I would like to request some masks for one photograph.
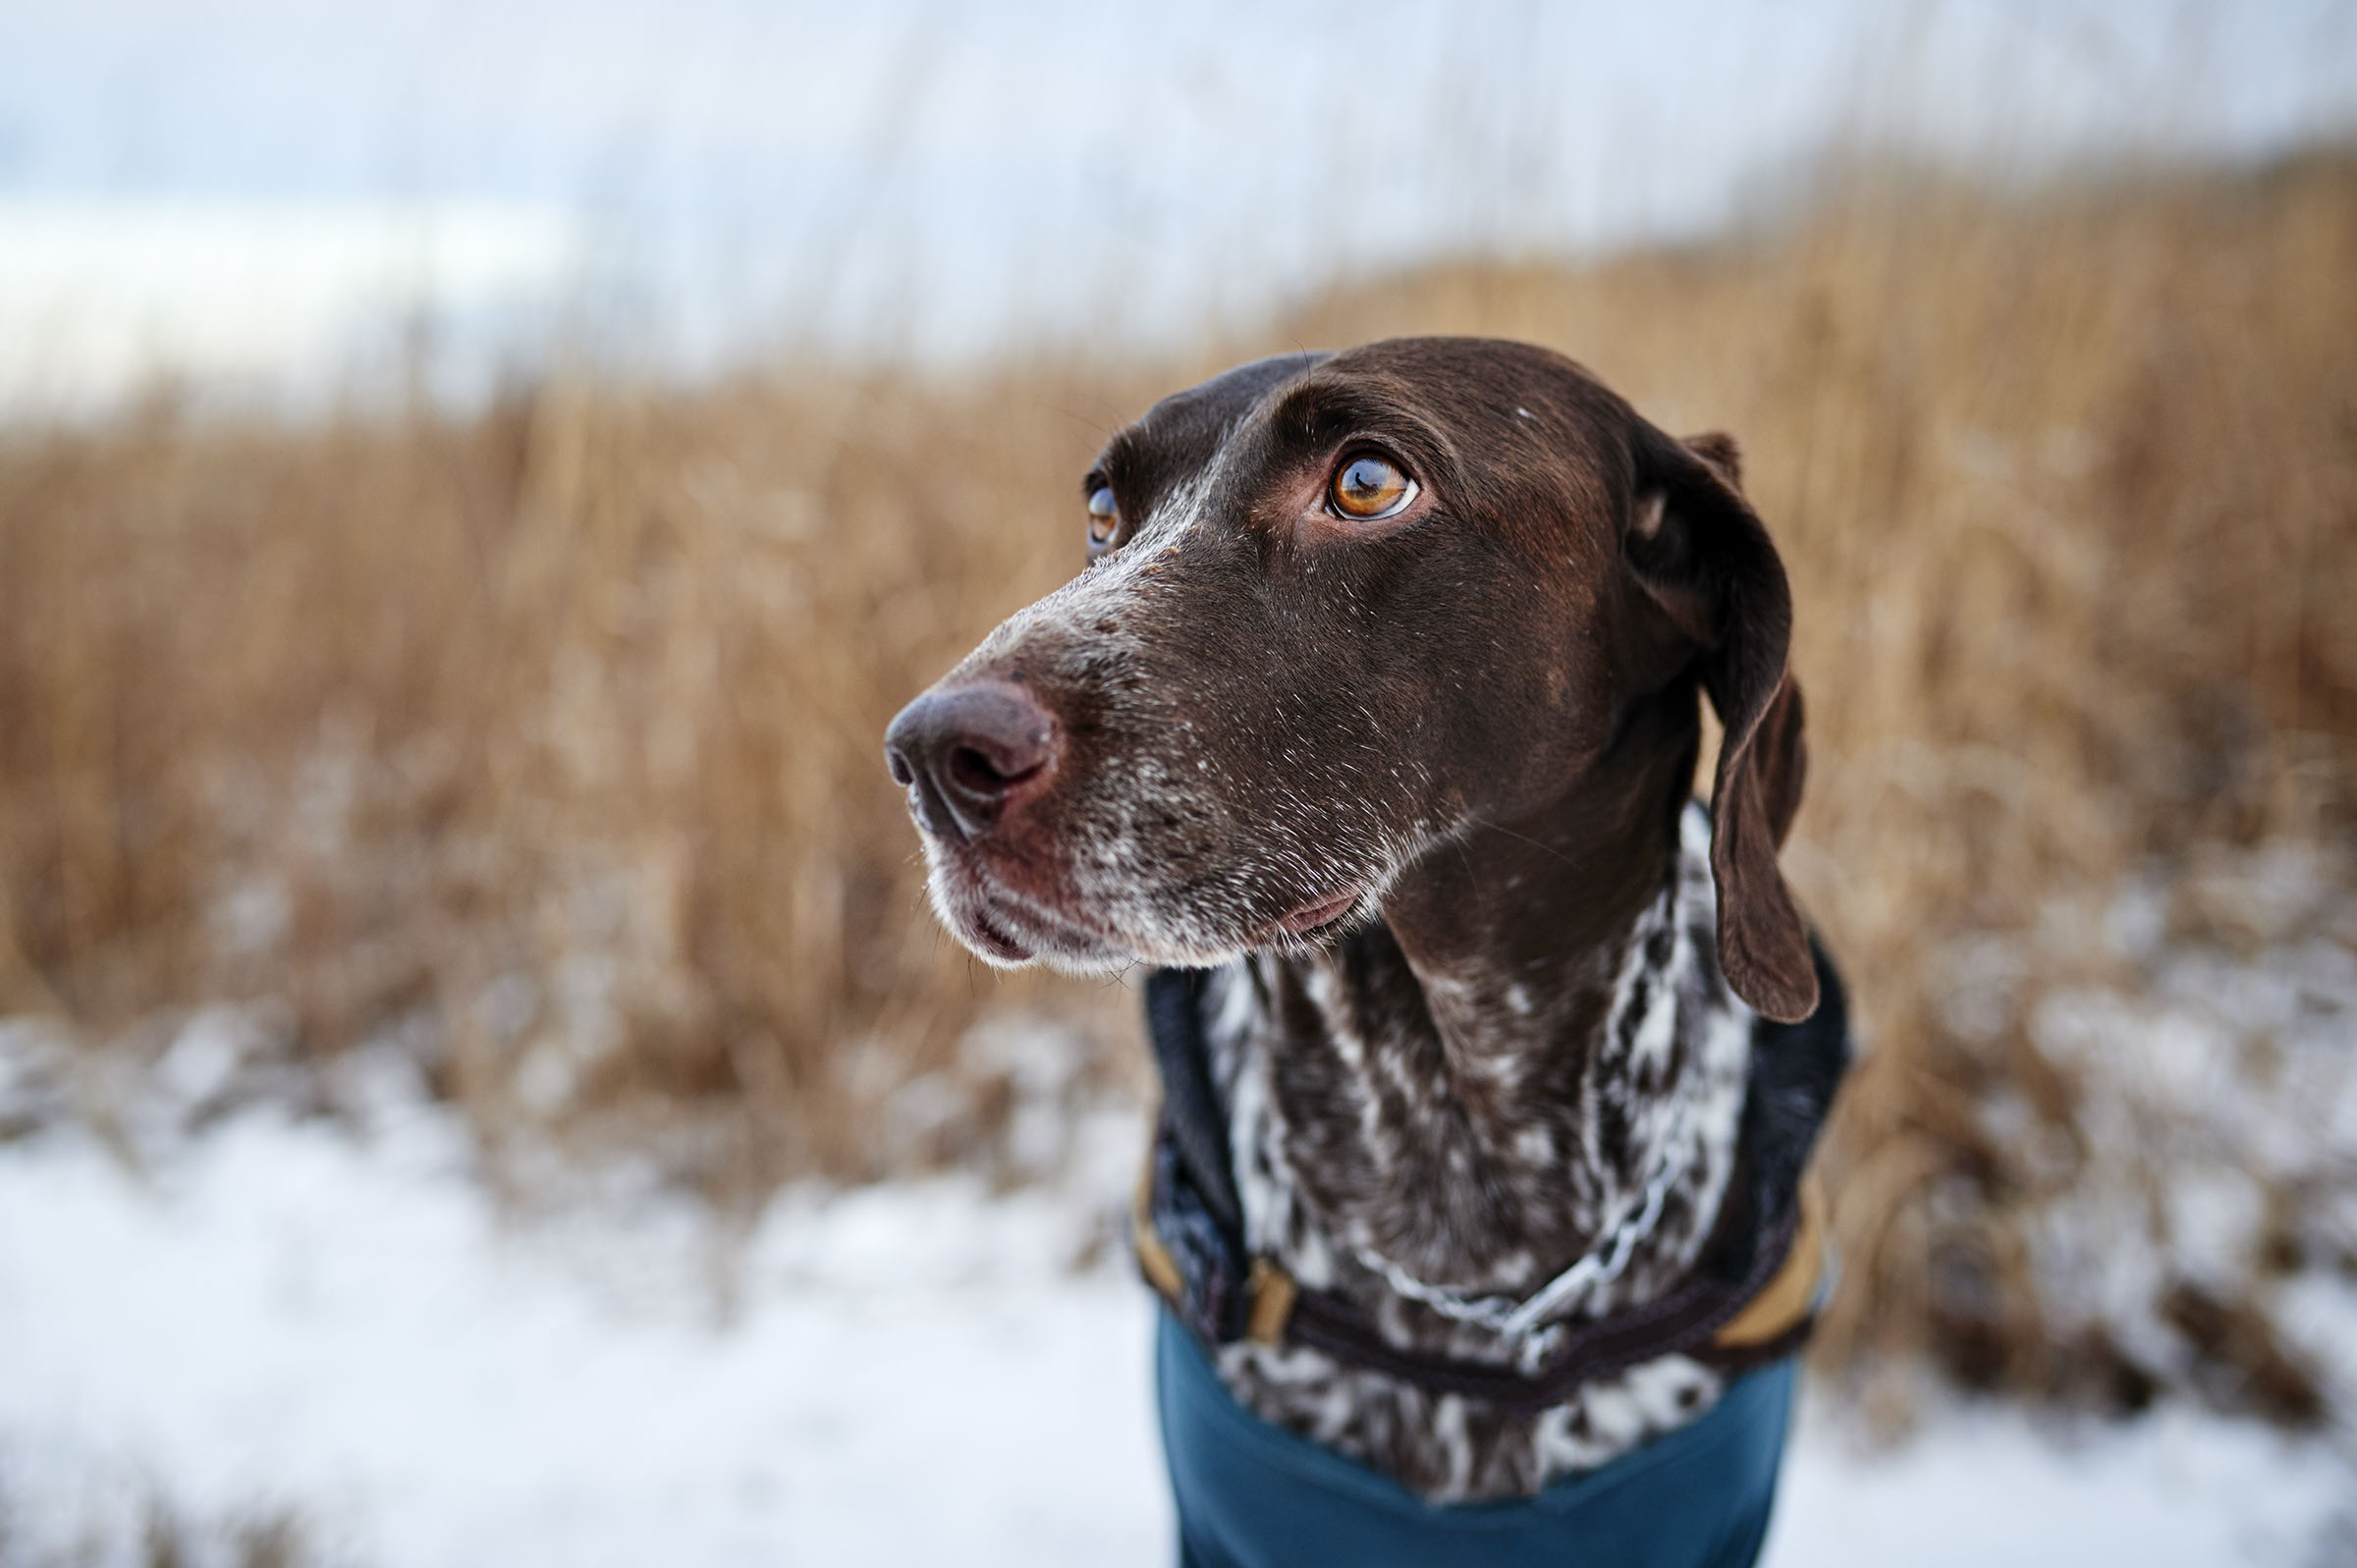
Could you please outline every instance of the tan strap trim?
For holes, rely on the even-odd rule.
[[[1151,1286],[1175,1307],[1179,1304],[1183,1283],[1176,1263],[1150,1225],[1141,1220],[1133,1225],[1133,1247],[1142,1272]]]
[[[1793,1239],[1781,1269],[1746,1305],[1714,1334],[1713,1345],[1728,1349],[1741,1349],[1773,1342],[1803,1323],[1814,1306],[1824,1263],[1826,1227],[1824,1199],[1814,1175],[1803,1178],[1799,1193],[1799,1218]]]
[[[1256,1257],[1252,1263],[1247,1283],[1251,1299],[1245,1336],[1266,1346],[1281,1343],[1297,1295],[1297,1284],[1287,1271],[1265,1257]]]
[[[1151,1187],[1153,1175],[1153,1146],[1150,1132],[1147,1150],[1133,1197],[1131,1219],[1131,1241],[1141,1271],[1154,1289],[1175,1307],[1179,1305],[1183,1289],[1183,1280],[1176,1262],[1154,1228],[1151,1217]]]

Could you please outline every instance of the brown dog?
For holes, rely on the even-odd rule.
[[[1809,934],[1775,860],[1802,792],[1802,706],[1785,668],[1791,598],[1771,539],[1740,493],[1732,441],[1668,437],[1575,364],[1532,346],[1423,338],[1253,362],[1165,401],[1110,441],[1084,480],[1089,568],[1012,619],[890,727],[887,756],[923,831],[937,911],[962,942],[990,961],[1104,973],[1139,963],[1208,970],[1201,1012],[1250,1254],[1364,1316],[1391,1347],[1507,1369],[1542,1369],[1570,1325],[1643,1307],[1694,1272],[1728,1231],[1757,1019],[1801,1020],[1819,1000]],[[1666,1354],[1596,1377],[1544,1405],[1486,1399],[1265,1335],[1220,1346],[1219,1377],[1248,1408],[1442,1500],[1530,1493],[1697,1417],[1726,1380],[1703,1357]],[[1688,804],[1699,742],[1698,687],[1726,729],[1708,819]]]

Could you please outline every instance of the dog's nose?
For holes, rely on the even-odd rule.
[[[1043,781],[1054,763],[1060,730],[1054,716],[1019,686],[1002,681],[988,681],[928,692],[905,707],[893,721],[886,734],[886,758],[894,780],[909,789],[919,826],[938,837],[963,840],[988,833],[1019,790]]]

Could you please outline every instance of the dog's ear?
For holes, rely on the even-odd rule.
[[[1711,807],[1721,966],[1732,990],[1757,1012],[1781,1022],[1798,1022],[1815,1010],[1819,993],[1806,926],[1776,860],[1799,805],[1806,766],[1801,695],[1786,667],[1791,619],[1790,591],[1781,564],[1762,522],[1739,491],[1739,456],[1732,438],[1715,433],[1680,442],[1640,421],[1636,425],[1634,483],[1622,553],[1636,581],[1699,649],[1699,676],[1725,729]]]

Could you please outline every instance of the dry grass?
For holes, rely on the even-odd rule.
[[[911,1133],[893,1097],[990,1007],[1062,1011],[1108,1041],[1106,1073],[1135,1072],[1120,992],[988,976],[939,935],[922,907],[912,835],[877,755],[884,720],[993,622],[1073,567],[1073,477],[1106,429],[1162,391],[1245,352],[1413,330],[1497,332],[1563,347],[1673,429],[1728,428],[1795,576],[1816,767],[1790,867],[1852,970],[1877,1049],[1847,1098],[1834,1154],[1851,1280],[1827,1341],[1836,1362],[1929,1341],[1967,1377],[2053,1388],[2081,1376],[2020,1261],[2020,1224],[2059,1177],[1988,1129],[1994,1101],[2025,1107],[2032,1128],[2075,1135],[2076,1084],[2032,1044],[2026,1011],[2041,990],[2103,967],[2100,945],[2039,941],[1995,1017],[1957,1023],[1950,954],[1990,934],[2030,939],[2070,899],[2205,841],[2343,843],[2357,788],[2357,172],[2351,161],[2322,156],[2255,177],[2155,181],[2003,200],[1931,180],[1859,176],[1808,220],[1713,248],[1598,266],[1448,267],[1331,294],[1266,335],[1165,367],[1027,367],[958,385],[810,371],[664,396],[555,381],[474,419],[341,420],[313,430],[225,428],[157,408],[98,430],[19,435],[0,445],[0,1010],[50,1010],[99,1036],[169,1005],[235,996],[278,998],[297,1049],[322,1054],[389,1028],[422,1044],[494,1143],[525,1125],[662,1139],[675,1168],[740,1195],[800,1171],[859,1177],[958,1154],[993,1112],[981,1100]]]
[[[171,1002],[229,995],[283,999],[303,1049],[323,1052],[420,1016],[442,1046],[446,1084],[492,1132],[588,1109],[661,1121],[664,1105],[690,1101],[725,1121],[698,1177],[758,1187],[796,1170],[877,1175],[894,1162],[873,1137],[876,1102],[944,1052],[983,1003],[1074,1004],[1052,988],[988,979],[925,915],[910,828],[880,762],[883,721],[1011,607],[1063,570],[1069,472],[1099,437],[1067,409],[1091,396],[1049,379],[957,395],[848,379],[660,398],[551,387],[471,422],[347,423],[316,433],[198,430],[161,412],[111,430],[21,441],[0,459],[0,1005],[57,1011],[106,1031]]]

